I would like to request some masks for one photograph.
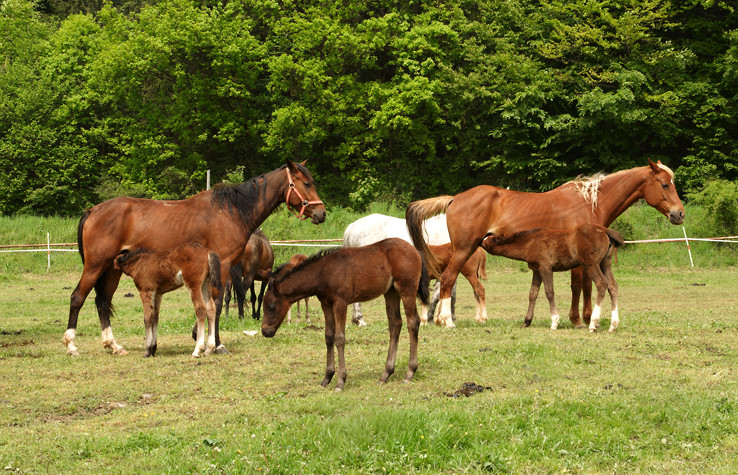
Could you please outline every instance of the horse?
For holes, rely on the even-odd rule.
[[[316,225],[326,220],[326,210],[315,189],[313,178],[305,166],[287,160],[286,164],[275,170],[237,185],[220,185],[184,200],[170,201],[119,197],[94,206],[83,214],[78,225],[78,247],[84,265],[81,277],[71,296],[68,325],[62,340],[71,356],[80,355],[75,342],[78,314],[92,288],[96,290],[96,303],[101,326],[103,346],[120,355],[128,353],[114,338],[110,322],[113,312],[112,297],[119,284],[121,271],[113,268],[113,260],[123,251],[133,251],[142,247],[160,250],[171,249],[188,242],[196,242],[218,254],[221,260],[221,283],[226,281],[233,263],[240,261],[251,233],[284,201],[300,220],[309,218]],[[216,319],[215,326],[216,352],[226,352],[219,339],[218,323],[222,302],[222,293],[218,292],[216,299]]]
[[[339,367],[335,391],[343,390],[347,375],[344,357],[346,317],[348,304],[358,301],[367,301],[383,295],[389,324],[390,340],[387,361],[380,382],[385,384],[394,370],[399,336],[402,326],[400,300],[403,304],[410,338],[410,357],[404,381],[410,383],[418,367],[417,350],[420,321],[416,305],[416,294],[424,306],[428,303],[428,273],[422,258],[412,245],[399,238],[390,238],[371,245],[354,248],[343,247],[319,252],[296,266],[286,265],[275,270],[270,278],[264,301],[262,333],[265,337],[272,338],[284,319],[291,304],[299,299],[315,295],[321,304],[325,319],[325,338],[327,350],[327,361],[325,375],[320,384],[325,388],[335,375],[334,344],[338,351]]]
[[[154,356],[157,349],[157,329],[161,302],[163,294],[185,286],[190,290],[190,295],[195,309],[197,338],[193,357],[199,357],[202,351],[206,356],[215,350],[215,306],[213,295],[222,290],[220,260],[217,254],[195,243],[187,243],[167,251],[156,251],[145,248],[139,248],[132,252],[123,252],[115,259],[113,268],[120,271],[133,278],[134,283],[139,291],[143,306],[146,332],[146,345],[144,357]],[[208,337],[206,346],[204,328],[206,317],[208,321]]]
[[[537,228],[559,229],[576,227],[588,223],[597,224],[607,227],[630,206],[641,199],[669,218],[671,223],[677,225],[684,222],[685,213],[675,187],[673,172],[659,161],[655,163],[649,160],[648,166],[624,170],[608,175],[601,174],[588,178],[580,178],[543,193],[529,193],[513,191],[486,185],[477,186],[454,196],[443,196],[412,202],[406,209],[407,225],[415,247],[422,252],[433,275],[440,275],[439,268],[423,238],[422,223],[427,218],[443,213],[447,216],[448,229],[454,250],[451,260],[441,276],[441,310],[439,318],[448,326],[454,326],[450,316],[450,292],[461,268],[487,235],[510,235],[516,232]],[[584,316],[586,321],[590,315],[591,285],[582,285],[582,269],[573,269],[572,274],[572,304],[569,317],[574,326],[584,328],[578,309],[580,292],[584,289]]]
[[[533,272],[532,282],[529,294],[529,305],[523,327],[528,327],[532,322],[535,304],[542,281],[551,311],[551,330],[557,329],[560,319],[554,300],[553,272],[569,270],[582,265],[589,276],[594,280],[597,290],[597,297],[589,325],[590,332],[594,332],[599,325],[601,306],[606,291],[610,293],[612,315],[609,333],[615,331],[619,324],[619,319],[617,303],[618,288],[612,272],[611,260],[615,249],[625,244],[623,238],[617,231],[593,224],[586,224],[570,230],[550,230],[536,229],[514,233],[508,237],[501,235],[487,235],[480,245],[489,253],[527,262],[528,266]]]
[[[358,247],[372,244],[387,238],[399,238],[412,243],[406,224],[405,219],[379,214],[372,214],[354,221],[346,227],[343,237],[343,247]],[[450,242],[445,215],[431,217],[423,223],[425,238],[431,245],[440,245]],[[366,325],[361,308],[361,304],[358,302],[353,304],[353,313],[352,322],[360,327]],[[454,301],[456,292],[454,287],[452,293]],[[435,308],[435,303],[432,299],[431,307]],[[456,307],[452,304],[452,316]],[[423,316],[421,318],[427,321],[427,317]]]
[[[467,261],[461,269],[461,273],[468,280],[472,287],[476,304],[476,309],[475,320],[479,323],[484,323],[488,319],[486,310],[485,293],[484,287],[480,281],[486,279],[486,254],[483,249],[478,248]],[[452,248],[450,242],[439,246],[429,245],[430,251],[439,262],[439,266],[442,270],[447,266],[452,254]],[[432,297],[428,316],[421,315],[421,324],[426,323],[430,315],[434,315],[434,323],[441,326],[443,323],[435,314],[435,309],[437,302],[437,297],[438,289],[436,289]],[[452,303],[454,298],[452,293]]]
[[[252,318],[259,320],[261,305],[265,288],[265,283],[274,263],[274,252],[269,240],[261,230],[256,230],[251,236],[244,250],[244,254],[240,263],[231,267],[229,283],[225,287],[224,301],[225,315],[228,316],[229,305],[231,298],[231,286],[235,292],[238,306],[239,318],[244,319],[244,310],[245,292],[248,288],[251,292]],[[262,282],[257,304],[257,297],[254,286],[256,279]]]

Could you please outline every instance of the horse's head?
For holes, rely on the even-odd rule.
[[[309,172],[304,166],[304,162],[297,164],[287,159],[287,164],[286,168],[288,183],[288,189],[285,199],[287,206],[293,210],[298,218],[305,219],[309,217],[314,224],[319,224],[325,221],[326,215],[326,210],[315,189],[313,178]]]
[[[277,330],[281,325],[292,304],[288,298],[280,292],[280,279],[286,275],[286,274],[309,257],[305,255],[299,254],[294,256],[285,264],[277,268],[274,272],[269,275],[268,286],[263,301],[263,309],[262,334],[266,337],[270,338],[274,336]]]
[[[674,173],[659,161],[656,164],[649,159],[650,170],[650,174],[644,186],[644,198],[648,204],[669,218],[670,222],[675,225],[682,224],[685,218],[685,213],[683,205],[677,193],[674,182]]]
[[[262,325],[261,328],[263,336],[270,338],[274,336],[277,330],[281,325],[291,305],[289,301],[279,290],[279,284],[273,277],[269,279],[267,290],[264,296],[263,301]]]

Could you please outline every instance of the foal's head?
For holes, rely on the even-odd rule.
[[[293,256],[286,264],[279,267],[270,274],[268,281],[268,287],[263,300],[262,334],[266,337],[273,337],[277,330],[281,325],[292,303],[280,291],[280,281],[300,264],[306,260],[308,256],[301,254]]]

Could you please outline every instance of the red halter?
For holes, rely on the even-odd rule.
[[[285,201],[287,205],[288,209],[292,209],[293,212],[298,219],[304,220],[308,218],[308,216],[303,216],[305,211],[308,206],[312,205],[323,204],[322,200],[317,200],[309,201],[304,198],[296,187],[291,175],[289,168],[286,168],[289,185],[289,189],[286,196]],[[297,211],[291,208],[289,201],[290,195],[293,191],[301,201],[302,207],[298,215]]]

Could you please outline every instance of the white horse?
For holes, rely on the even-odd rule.
[[[399,238],[412,243],[408,230],[404,219],[378,214],[372,214],[361,218],[348,225],[344,233],[343,242],[343,247],[357,247],[369,245],[388,238]],[[445,215],[438,215],[426,220],[423,225],[426,241],[432,245],[442,245],[450,242]],[[366,325],[363,316],[360,303],[354,303],[352,322],[360,327]],[[452,298],[455,301],[455,286]]]

